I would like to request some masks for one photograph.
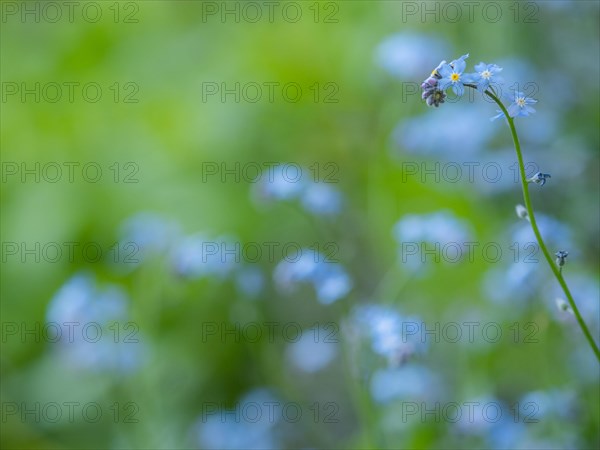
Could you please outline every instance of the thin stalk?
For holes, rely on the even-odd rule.
[[[514,119],[510,117],[506,108],[496,95],[488,90],[484,93],[493,100],[500,108],[506,117],[512,136],[518,160],[524,201],[530,223],[539,245],[546,260],[569,302],[579,325],[589,343],[597,358],[600,362],[600,351],[579,311],[570,291],[562,275],[562,268],[558,267],[554,261],[544,242],[538,227],[533,209],[531,203],[528,184],[525,173],[525,169],[520,144],[514,123]],[[469,87],[475,88],[475,86],[466,84]]]

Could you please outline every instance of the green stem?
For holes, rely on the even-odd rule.
[[[485,94],[497,103],[507,119],[511,132],[519,164],[521,181],[525,205],[530,223],[539,245],[546,260],[569,302],[579,325],[588,341],[598,360],[600,361],[600,351],[579,311],[568,287],[562,275],[562,270],[555,263],[545,244],[539,231],[530,198],[529,191],[521,149],[513,118],[509,116],[507,109],[494,93],[486,90]],[[468,85],[467,86],[475,88],[474,86]]]

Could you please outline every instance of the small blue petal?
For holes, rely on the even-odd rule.
[[[456,95],[461,96],[464,94],[464,86],[460,83],[455,83],[453,87],[453,90]]]
[[[448,88],[448,86],[452,84],[451,80],[448,78],[443,78],[438,82],[438,86],[440,90],[444,90]]]
[[[510,117],[517,117],[521,111],[521,109],[515,102],[508,107],[508,112]]]
[[[464,71],[466,67],[466,63],[462,58],[455,63],[455,67],[454,68],[456,72],[462,74]]]
[[[478,64],[474,66],[476,67],[474,67],[477,72],[482,72],[487,69],[487,65],[485,63],[481,62]]]
[[[449,77],[453,72],[453,71],[452,67],[448,64],[444,64],[438,69],[438,73],[443,77]]]

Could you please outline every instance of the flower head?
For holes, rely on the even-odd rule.
[[[477,87],[480,92],[485,92],[491,84],[498,84],[503,82],[502,78],[497,75],[503,69],[498,66],[494,64],[486,64],[481,62],[475,66],[476,73],[472,75],[473,81],[477,83]]]
[[[514,96],[513,102],[507,109],[510,117],[525,117],[535,112],[535,109],[528,105],[537,103],[537,100],[532,99],[527,97],[521,92],[515,91]]]
[[[464,73],[466,66],[465,60],[470,55],[466,54],[448,64],[442,64],[440,68],[436,70],[440,77],[438,84],[440,90],[445,91],[448,87],[452,87],[453,92],[458,96],[462,96],[464,92],[464,83],[473,82],[473,75]]]
[[[421,85],[423,89],[422,99],[426,100],[426,104],[429,106],[439,107],[440,104],[445,102],[446,94],[441,90],[437,89],[437,81],[433,78],[429,78]],[[427,82],[433,79],[436,83],[432,85]]]
[[[525,117],[537,111],[529,105],[537,103],[537,100],[526,97],[523,93],[515,91],[514,96],[506,96],[514,102],[509,105],[507,109],[509,116],[513,118],[518,117]],[[498,114],[490,118],[491,122],[501,117],[505,117],[504,111],[497,110]]]
[[[438,85],[438,81],[440,77],[437,71],[440,66],[446,62],[444,60],[437,68],[433,70],[431,76],[424,80],[420,87],[423,89],[422,97],[426,102],[428,106],[432,106],[439,107],[440,104],[445,102],[446,95],[443,91],[439,89]]]

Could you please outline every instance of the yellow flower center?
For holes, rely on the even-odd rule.
[[[492,76],[492,73],[488,70],[486,70],[481,73],[481,75],[482,77],[487,80],[488,79]]]
[[[452,73],[451,77],[450,77],[452,82],[456,82],[460,79],[460,75],[457,73]]]
[[[524,97],[520,97],[518,98],[517,98],[516,102],[519,107],[523,108],[525,105],[526,104],[525,99]]]

